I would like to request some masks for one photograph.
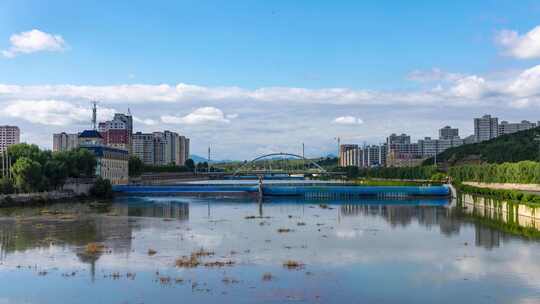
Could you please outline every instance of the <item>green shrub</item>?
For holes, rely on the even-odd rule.
[[[95,197],[100,198],[112,198],[113,196],[112,183],[111,185],[110,180],[101,178],[102,177],[97,177],[96,181],[90,190],[90,194]]]

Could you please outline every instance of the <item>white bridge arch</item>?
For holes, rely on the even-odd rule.
[[[251,172],[255,171],[259,172],[263,172],[267,171],[272,172],[303,172],[307,173],[311,172],[322,173],[326,173],[327,171],[317,163],[298,154],[280,152],[278,153],[271,153],[259,156],[253,159],[239,167],[234,173],[236,175],[243,172]],[[284,168],[289,170],[282,170],[273,171],[270,167],[270,170],[265,169],[261,171],[262,170],[245,170],[248,168],[267,158],[274,157],[280,157],[278,156],[287,157],[281,161],[288,161],[290,157],[303,161],[300,169],[300,165],[293,165],[289,168]],[[268,161],[276,161],[274,158]]]

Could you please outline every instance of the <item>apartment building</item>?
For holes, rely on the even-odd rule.
[[[5,126],[0,126],[0,153],[6,150],[9,146],[20,143],[20,130],[17,126],[13,126],[3,125]]]
[[[79,134],[75,133],[69,133],[61,132],[63,133],[59,133],[53,134],[53,152],[56,152],[67,151],[75,149],[79,147]]]

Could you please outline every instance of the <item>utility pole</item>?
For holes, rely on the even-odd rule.
[[[208,163],[207,170],[208,174],[210,172],[210,168],[211,154],[211,149],[209,145],[208,150]]]
[[[95,101],[93,101],[93,107],[92,120],[93,130],[97,130],[97,102]]]
[[[305,146],[303,142],[302,144],[302,170],[306,170],[305,165]]]

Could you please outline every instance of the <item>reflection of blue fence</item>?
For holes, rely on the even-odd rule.
[[[263,178],[265,180],[304,180],[306,179],[302,176],[298,176],[280,175],[264,175]],[[255,181],[259,179],[259,177],[255,175],[240,175],[236,176],[229,176],[225,177],[225,179],[230,180],[255,180]]]
[[[326,185],[322,186],[306,185],[293,186],[289,185],[264,185],[262,193],[266,196],[297,196],[313,198],[380,197],[404,197],[427,196],[448,196],[450,193],[449,188],[445,186],[356,186]],[[258,185],[189,185],[155,186],[123,185],[118,185],[113,187],[114,192],[129,194],[155,194],[210,193],[258,193]]]
[[[312,186],[308,187],[296,186],[272,186],[264,188],[264,194],[271,196],[300,196],[316,198],[349,197],[400,197],[423,196],[449,196],[449,189],[445,186],[429,186],[424,187],[416,186],[339,186]]]

